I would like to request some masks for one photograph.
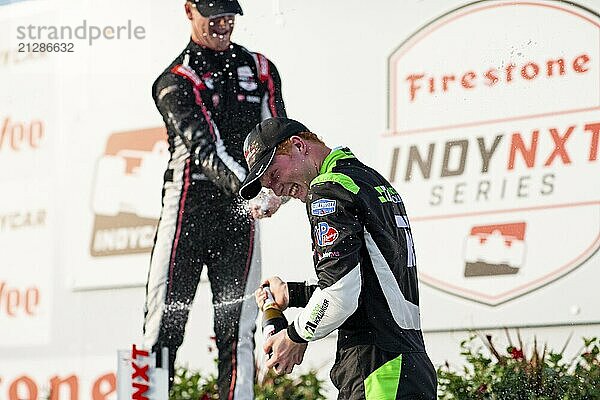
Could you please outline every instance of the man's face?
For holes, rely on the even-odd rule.
[[[229,14],[208,18],[202,16],[196,7],[191,3],[186,3],[186,12],[192,23],[193,38],[202,45],[216,51],[224,51],[229,48],[231,41],[231,34],[234,28],[235,14]]]
[[[262,186],[273,190],[276,195],[281,196],[291,196],[305,202],[308,192],[310,181],[317,175],[315,168],[311,168],[310,162],[306,159],[303,152],[296,147],[292,147],[291,154],[275,155],[271,164],[260,179]]]

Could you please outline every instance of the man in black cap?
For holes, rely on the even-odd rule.
[[[295,365],[302,362],[308,342],[320,339],[338,329],[337,358],[330,374],[333,383],[339,390],[339,400],[379,399],[436,400],[436,372],[426,353],[421,329],[416,259],[409,222],[401,197],[386,179],[375,170],[361,163],[348,148],[330,149],[301,123],[285,118],[271,118],[257,125],[245,140],[245,156],[251,170],[240,191],[242,198],[252,198],[264,187],[270,188],[278,195],[287,195],[305,202],[313,236],[314,263],[319,285],[283,281],[277,277],[270,277],[262,283],[269,286],[280,308],[304,307],[288,328],[272,336],[265,342],[264,351],[272,354],[266,365],[281,373],[290,373]],[[256,302],[261,306],[267,296],[261,288],[256,291]]]
[[[265,118],[285,115],[279,75],[274,65],[265,57],[230,41],[236,14],[243,14],[237,0],[197,0],[185,2],[185,12],[191,24],[191,40],[185,49],[157,79],[152,88],[153,97],[167,127],[171,156],[164,179],[163,206],[155,240],[148,277],[144,327],[145,345],[155,350],[168,346],[171,385],[176,353],[183,340],[188,315],[204,265],[206,265],[213,295],[215,336],[218,350],[218,386],[221,399],[252,399],[254,374],[253,340],[257,310],[254,300],[246,297],[254,291],[260,277],[258,227],[254,219],[270,216],[282,201],[271,193],[264,196],[264,205],[252,208],[237,195],[248,170],[241,150],[246,133]]]

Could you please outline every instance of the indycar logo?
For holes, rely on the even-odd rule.
[[[315,237],[316,241],[319,246],[323,247],[331,245],[335,242],[339,235],[338,230],[333,227],[329,226],[328,222],[320,222],[315,228]]]
[[[311,203],[311,214],[315,216],[322,216],[334,213],[336,210],[336,200],[325,199],[321,199]]]
[[[143,130],[113,133],[108,138],[105,151],[97,163],[92,207],[95,215],[90,250],[90,254],[95,257],[142,253],[150,252],[153,244],[155,230],[160,214],[160,196],[162,188],[160,183],[169,155],[164,128],[152,128]]]
[[[508,275],[518,273],[524,262],[525,252],[525,234],[526,222],[497,225],[475,226],[472,228],[466,242],[465,265],[464,276],[468,277],[498,275]]]

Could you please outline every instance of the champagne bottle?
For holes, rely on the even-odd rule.
[[[268,286],[266,286],[262,289],[267,293],[267,298],[262,307],[263,316],[262,321],[262,329],[265,340],[276,333],[287,328],[288,324],[287,320],[277,304],[275,303],[273,295]]]

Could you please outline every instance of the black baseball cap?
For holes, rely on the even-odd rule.
[[[276,117],[267,119],[258,124],[248,135],[245,140],[243,149],[245,158],[250,170],[248,175],[243,183],[239,193],[244,199],[249,200],[257,196],[262,187],[259,179],[265,172],[271,163],[275,155],[277,146],[282,142],[289,138],[302,132],[309,132],[308,128],[300,122],[291,119],[280,117]]]
[[[244,15],[241,7],[237,0],[187,0],[194,4],[202,16],[208,18],[220,15],[231,14],[235,14]]]

